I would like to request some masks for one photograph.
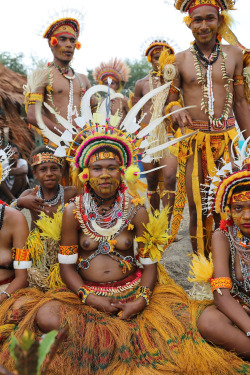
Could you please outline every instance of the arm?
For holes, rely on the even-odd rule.
[[[234,85],[234,100],[233,109],[236,119],[241,131],[245,130],[243,134],[244,138],[247,139],[250,135],[250,113],[249,108],[244,92],[244,85]],[[243,60],[241,51],[237,48],[235,47],[231,47],[234,48],[237,60],[234,76],[242,76],[243,74]]]
[[[22,166],[18,167],[11,168],[10,173],[9,171],[9,175],[14,176],[16,176],[27,175],[28,171],[28,167],[27,163],[23,164]]]
[[[11,201],[16,199],[14,195],[12,194],[5,181],[1,182],[1,189],[3,192],[9,199]]]
[[[9,216],[8,220],[6,224],[12,228],[12,247],[17,248],[25,248],[25,245],[29,232],[27,221],[22,213],[8,207],[8,212]],[[28,285],[27,269],[15,269],[15,277],[9,285],[6,290],[7,293],[11,294],[19,289],[27,287]],[[0,294],[0,304],[4,299],[8,298],[6,294]]]
[[[143,84],[143,80],[138,80],[135,85],[134,94],[134,96],[132,102],[133,105],[143,97],[143,91],[142,93]],[[137,123],[140,119],[141,117],[142,110],[140,110],[137,115],[136,118]]]
[[[250,331],[250,318],[248,314],[238,302],[234,299],[230,293],[230,290],[226,288],[221,288],[222,294],[221,296],[215,289],[214,293],[214,302],[217,308],[223,313],[241,330],[246,333]],[[213,278],[226,277],[231,277],[229,264],[230,260],[230,255],[229,244],[228,240],[224,234],[218,231],[213,234],[212,241],[212,255],[214,267]]]
[[[51,120],[46,116],[43,113],[42,115],[43,121],[48,128],[50,130],[54,133],[60,136],[65,130],[65,128],[61,125]],[[35,104],[30,104],[27,111],[27,121],[31,124],[39,128],[36,117],[35,110]]]
[[[178,112],[171,115],[171,116],[173,123],[177,125],[180,129],[182,134],[185,134],[185,126],[192,125],[192,120],[190,114],[185,110]],[[184,54],[179,52],[176,56],[176,60],[174,64],[175,66],[176,64],[177,71],[177,75],[173,82],[171,86],[172,86],[178,89],[181,89],[182,85],[182,81],[181,74],[180,74],[182,62],[184,58]],[[178,101],[180,97],[180,93],[172,92],[170,91],[167,102],[169,106],[169,104]],[[171,113],[181,108],[177,105],[172,105],[174,106],[170,106],[169,113]]]
[[[117,302],[113,304],[122,311],[121,319],[128,319],[137,314],[141,312],[146,306],[146,301],[144,297],[138,297],[135,301],[124,304]],[[152,291],[154,288],[157,276],[157,263],[152,264],[144,265],[140,284],[142,286],[146,286]],[[147,225],[148,219],[148,215],[145,207],[141,207],[137,214],[132,222],[135,228],[135,233],[136,237],[142,237],[145,230],[143,223]],[[143,243],[139,242],[138,245],[139,248],[143,247]]]

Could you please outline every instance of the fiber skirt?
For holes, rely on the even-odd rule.
[[[184,290],[170,279],[163,267],[158,266],[158,280],[153,292],[150,303],[141,313],[129,320],[122,320],[115,315],[110,315],[83,304],[75,294],[64,288],[53,290],[43,293],[34,289],[26,289],[19,292],[0,307],[0,332],[4,332],[4,323],[7,333],[13,302],[20,298],[27,299],[16,322],[15,336],[20,337],[26,328],[39,335],[35,320],[38,309],[46,303],[52,301],[61,301],[61,327],[69,326],[68,336],[59,348],[48,370],[48,374],[52,375],[127,375],[186,374],[190,375],[199,374],[210,375],[250,374],[250,365],[242,360],[232,353],[208,344],[201,336],[197,330],[196,321],[202,310],[212,301],[198,301],[190,300]],[[139,275],[135,273],[132,280],[119,282],[113,287],[120,289],[118,293],[113,293],[114,298],[133,298],[136,292],[137,285],[128,285],[135,283]],[[8,349],[8,339],[4,340],[0,354],[0,362],[10,370],[14,369],[13,361],[10,357]],[[109,285],[95,285],[89,287],[101,288],[109,288]]]

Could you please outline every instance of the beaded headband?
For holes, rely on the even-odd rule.
[[[250,191],[242,191],[244,192],[233,194],[231,200],[231,202],[229,203],[234,203],[246,201],[250,201]]]
[[[55,163],[59,165],[59,166],[63,166],[63,159],[55,156],[54,155],[53,153],[45,152],[41,153],[39,153],[31,157],[31,166],[33,166],[49,162]]]
[[[148,46],[148,47],[145,52],[145,56],[151,56],[154,50],[156,49],[158,50],[157,52],[162,50],[164,47],[170,50],[172,54],[174,54],[174,50],[170,45],[163,41],[156,41],[152,43]]]
[[[226,207],[230,204],[232,195],[233,195],[234,189],[238,186],[250,185],[250,171],[246,170],[242,170],[234,173],[228,176],[228,177],[221,181],[220,185],[218,187],[215,198],[213,206],[215,207],[215,211],[218,213],[222,212],[226,212]]]
[[[80,26],[77,20],[73,18],[62,18],[54,22],[48,27],[43,35],[43,39],[44,38],[50,39],[53,36],[57,35],[64,34],[64,33],[69,34],[77,38],[79,37],[80,30]]]
[[[117,160],[120,164],[120,160],[118,156],[119,155],[117,155],[110,151],[100,151],[102,152],[97,152],[92,155],[89,160],[89,164],[91,164],[95,162],[100,160],[113,159]]]
[[[182,12],[191,12],[196,8],[202,6],[212,6],[218,9],[225,10],[233,10],[234,8],[234,0],[176,0],[175,3],[175,7]]]

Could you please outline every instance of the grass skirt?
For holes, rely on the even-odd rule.
[[[190,375],[199,374],[210,375],[250,374],[250,364],[242,360],[232,353],[209,344],[202,338],[197,329],[196,322],[202,310],[211,302],[190,300],[184,290],[170,279],[162,266],[159,266],[158,281],[154,289],[150,304],[141,313],[129,320],[122,320],[115,316],[100,312],[93,308],[82,304],[77,296],[66,289],[51,290],[45,293],[34,289],[24,289],[0,306],[0,323],[5,324],[15,320],[21,320],[15,330],[15,336],[20,337],[26,328],[38,333],[35,323],[36,313],[41,306],[50,301],[58,301],[62,302],[61,313],[61,326],[69,326],[69,335],[60,347],[49,368],[48,374],[52,375],[127,375],[186,374]],[[0,363],[6,366],[9,370],[13,370],[13,361],[10,357],[8,350],[8,340],[5,340],[0,353]],[[16,316],[10,316],[11,307],[14,301],[21,296],[25,296],[29,298],[22,309],[22,313]],[[126,289],[123,293],[130,293]],[[6,333],[9,327],[6,325]],[[2,325],[0,332],[4,330]]]

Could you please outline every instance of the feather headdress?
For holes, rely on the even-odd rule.
[[[102,84],[104,79],[108,77],[111,77],[120,82],[123,84],[127,82],[130,76],[130,69],[128,65],[124,62],[117,58],[113,58],[115,59],[111,59],[107,62],[101,62],[99,66],[94,69],[93,76],[94,80],[99,84]]]

